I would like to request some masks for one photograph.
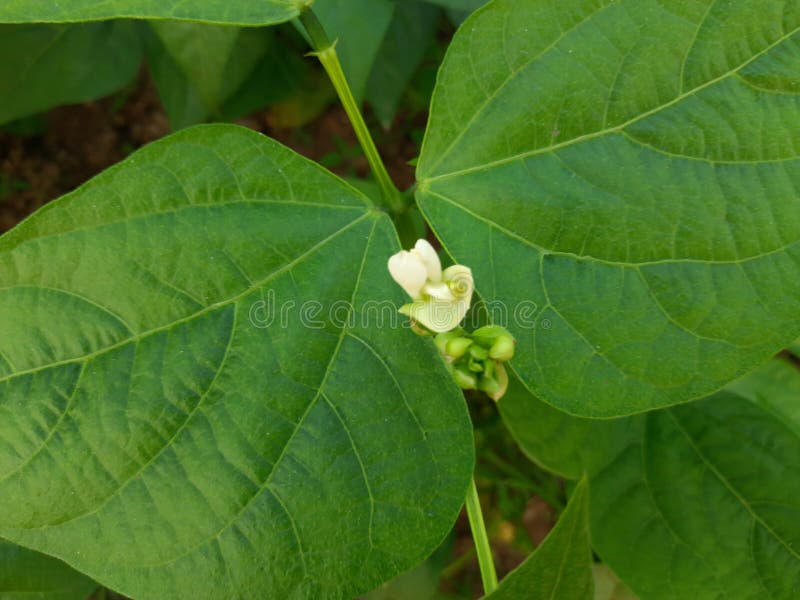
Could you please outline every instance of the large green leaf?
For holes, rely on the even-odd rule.
[[[82,102],[108,95],[122,87],[134,78],[141,62],[141,47],[138,28],[131,22],[112,22],[68,26],[62,25],[0,25],[0,123],[5,123],[63,104]]]
[[[459,29],[440,71],[429,125],[418,166],[418,200],[427,218],[455,260],[473,267],[477,288],[485,299],[503,303],[519,345],[514,364],[525,383],[543,400],[576,415],[608,417],[629,414],[705,396],[758,365],[800,334],[800,4],[794,0],[672,0],[497,0],[477,12]],[[538,309],[531,319],[512,319],[516,308],[533,301]]]
[[[579,482],[570,499],[568,506],[542,544],[518,567],[504,578],[496,590],[486,596],[486,600],[593,600],[594,591],[588,517],[588,485],[585,478]]]
[[[73,570],[61,561],[4,541],[0,539],[0,600],[85,600],[97,586],[92,580]]]
[[[400,247],[387,216],[373,209],[361,194],[320,167],[259,134],[233,125],[190,128],[153,144],[37,213],[0,240],[0,536],[58,557],[101,582],[139,600],[174,598],[349,598],[366,591],[424,559],[442,541],[458,512],[473,468],[471,428],[463,400],[429,341],[398,325],[396,310],[404,295],[387,274],[386,259]]]
[[[592,537],[598,554],[644,599],[796,598],[800,583],[800,511],[795,500],[800,492],[800,372],[789,361],[775,360],[733,388],[697,402],[613,421],[584,420],[564,414],[531,397],[518,382],[498,404],[505,420],[525,449],[541,462],[573,477],[581,467],[590,472]],[[570,454],[563,449],[581,446]]]
[[[219,117],[224,103],[247,79],[269,47],[271,30],[254,29],[186,22],[166,21],[152,21],[151,26],[155,34],[149,38],[148,55],[151,71],[173,128],[177,129],[202,122],[209,117]]]
[[[300,0],[195,0],[188,2],[184,0],[107,0],[99,2],[95,0],[60,0],[56,2],[49,0],[4,0],[0,5],[0,22],[15,23],[48,22],[75,22],[124,18],[149,19],[172,19],[238,25],[266,25],[284,22],[298,16],[300,5],[305,4]]]

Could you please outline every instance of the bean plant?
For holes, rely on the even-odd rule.
[[[800,2],[796,0],[492,0],[460,23],[438,71],[412,190],[396,188],[361,112],[366,98],[380,122],[389,123],[435,29],[442,7],[404,0],[1,0],[0,63],[0,122],[14,121],[56,105],[105,96],[132,81],[144,52],[175,132],[147,146],[30,216],[0,240],[0,598],[85,598],[99,585],[134,599],[349,599],[363,595],[424,561],[444,540],[465,505],[487,599],[579,599],[605,597],[594,577],[602,563],[643,600],[800,598],[800,199]],[[532,463],[564,479],[569,501],[546,540],[499,583],[474,479],[475,451],[468,401],[495,405],[512,437]],[[263,134],[222,121],[289,96],[267,82],[306,77],[294,94],[304,111],[325,103],[307,68],[313,60],[322,65],[368,159],[377,192],[368,194]],[[482,2],[441,0],[456,23]],[[303,38],[264,37],[265,28],[290,21]]]

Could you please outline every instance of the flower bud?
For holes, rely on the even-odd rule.
[[[488,395],[493,401],[498,401],[506,393],[508,386],[508,377],[504,367],[501,363],[495,363],[495,372],[493,377],[481,377],[478,387]]]
[[[446,355],[456,360],[462,357],[467,351],[473,343],[471,339],[463,337],[457,337],[448,341],[446,347]]]
[[[477,345],[473,345],[473,346],[469,348],[470,355],[474,358],[478,360],[484,360],[489,357],[489,352],[484,348]]]
[[[442,355],[447,355],[447,344],[452,340],[459,338],[460,334],[456,331],[449,331],[447,332],[439,333],[435,336],[434,341],[435,344]]]
[[[477,389],[477,383],[478,381],[476,375],[463,367],[459,365],[453,369],[453,378],[457,385],[462,389]]]
[[[489,356],[493,359],[503,362],[505,362],[513,358],[515,349],[515,339],[508,334],[503,334],[497,338],[489,351]]]
[[[492,347],[492,346],[499,337],[503,335],[510,335],[504,327],[497,325],[488,325],[479,328],[473,332],[473,339],[482,346],[488,349]]]

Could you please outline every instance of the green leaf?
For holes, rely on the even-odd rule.
[[[83,102],[113,93],[128,83],[135,77],[141,61],[141,46],[137,25],[128,21],[67,26],[61,25],[0,25],[0,123],[6,123],[63,104]]]
[[[268,30],[232,27],[197,23],[170,21],[152,21],[151,26],[155,34],[148,45],[148,55],[154,79],[174,130],[201,122],[210,117],[219,117],[224,103],[247,79],[269,47]]]
[[[506,576],[495,591],[485,596],[486,600],[592,600],[594,593],[592,566],[593,561],[590,546],[588,516],[588,484],[584,477],[574,489],[567,507],[552,530],[542,544],[518,567]]]
[[[529,392],[520,381],[516,373],[509,372],[509,384],[506,394],[498,403],[498,408],[506,426],[527,456],[542,467],[567,478],[578,479],[584,471],[593,472],[600,468],[609,457],[619,452],[638,428],[636,419],[628,418],[605,420],[589,419],[573,417],[543,402]]]
[[[800,391],[800,373],[789,361],[774,361],[729,390],[693,403],[612,421],[581,419],[561,413],[536,400],[519,385],[498,403],[504,419],[524,448],[544,465],[554,464],[571,477],[577,467],[585,467],[590,474],[592,536],[597,553],[639,596],[650,599],[773,598],[793,598],[800,583],[800,512],[795,501],[800,493],[800,410],[796,407]],[[581,445],[578,452],[566,455],[561,447]],[[544,441],[530,444],[538,435],[541,440],[558,440],[554,447]]]
[[[595,591],[594,600],[640,600],[606,565],[599,563],[594,563],[592,567],[594,578]]]
[[[513,364],[528,387],[545,401],[575,415],[608,417],[635,413],[705,396],[758,365],[800,335],[800,97],[795,91],[800,72],[800,4],[793,0],[751,0],[672,2],[653,0],[572,0],[556,3],[539,0],[497,0],[476,12],[458,31],[440,71],[418,169],[418,202],[433,228],[455,260],[473,267],[478,292],[487,300],[503,303],[519,345]],[[512,318],[523,303],[536,303],[531,319]]]
[[[311,96],[321,96],[320,86],[324,90],[325,102],[319,104],[324,106],[335,94],[329,80],[322,81],[316,75],[322,71],[317,64],[303,56],[308,50],[307,42],[298,34],[293,38],[287,38],[286,34],[296,33],[292,28],[282,30],[282,36],[267,36],[267,48],[261,59],[246,79],[224,103],[222,111],[223,117],[228,120],[233,120],[295,95],[301,96],[308,104]]]
[[[395,8],[394,16],[375,60],[367,84],[365,96],[384,127],[388,129],[393,119],[403,94],[422,61],[429,46],[435,39],[441,14],[440,10],[429,4],[413,1],[398,2]]]
[[[431,343],[400,326],[396,312],[404,293],[390,279],[385,260],[400,248],[388,217],[372,208],[360,193],[315,164],[259,134],[227,124],[188,129],[151,144],[66,197],[53,202],[0,239],[0,535],[11,541],[58,557],[110,587],[134,598],[352,598],[420,562],[441,543],[461,507],[473,465],[471,426],[463,400]]]
[[[108,0],[101,2],[94,0],[61,0],[57,2],[50,0],[4,0],[0,8],[0,22],[15,23],[48,22],[79,22],[123,18],[146,19],[172,19],[247,26],[270,25],[284,22],[299,16],[298,0],[217,0],[196,0],[189,2],[182,0]]]
[[[92,580],[75,571],[59,560],[20,547],[0,539],[0,600],[85,600],[97,586]]]
[[[314,10],[331,40],[338,39],[336,49],[344,72],[355,99],[359,102],[363,99],[369,76],[392,18],[395,8],[394,3],[387,0],[315,0]]]
[[[430,2],[444,7],[449,9],[469,12],[473,11],[483,5],[486,4],[487,0],[427,0]]]

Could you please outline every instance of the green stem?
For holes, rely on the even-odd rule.
[[[393,213],[400,214],[406,210],[406,203],[401,194],[392,181],[380,156],[341,67],[335,47],[335,42],[331,42],[319,20],[310,7],[301,12],[299,19],[308,34],[315,56],[319,59],[330,79],[350,120],[381,191],[383,199]]]
[[[465,501],[468,517],[478,558],[478,559],[485,596],[497,589],[498,582],[490,545],[485,526],[474,477],[472,477]]]

